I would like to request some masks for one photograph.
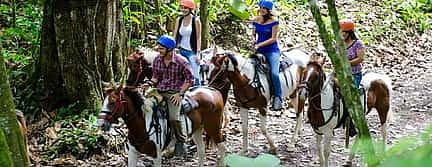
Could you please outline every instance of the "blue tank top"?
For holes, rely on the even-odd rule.
[[[267,40],[271,38],[272,36],[272,27],[278,25],[279,25],[279,21],[277,21],[267,24],[260,24],[256,22],[253,22],[253,26],[255,26],[255,31],[258,35],[257,43],[259,43]],[[263,46],[259,48],[258,48],[257,52],[263,54],[263,53],[276,52],[280,52],[277,41],[275,41],[275,42],[269,45]]]

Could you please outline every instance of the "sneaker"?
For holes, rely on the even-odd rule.
[[[174,150],[175,156],[178,156],[176,157],[184,156],[186,153],[186,148],[184,143],[180,142],[176,142],[175,147],[175,152]]]
[[[282,110],[282,99],[279,97],[275,97],[273,100],[272,110],[277,111]]]

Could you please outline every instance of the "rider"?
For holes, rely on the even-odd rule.
[[[195,6],[194,0],[181,0],[180,5],[183,15],[177,18],[173,35],[180,49],[179,53],[186,58],[187,58],[192,67],[193,73],[195,79],[194,82],[194,86],[199,86],[200,84],[199,70],[199,66],[201,47],[201,23],[199,18],[192,13],[195,8],[196,4]]]
[[[365,50],[366,50],[364,45],[356,36],[354,32],[355,25],[353,21],[348,19],[344,19],[339,22],[341,30],[341,36],[344,41],[345,45],[347,49],[347,56],[351,65],[355,84],[357,88],[359,88],[362,78],[362,65],[364,58]]]
[[[174,50],[176,46],[176,41],[172,36],[164,35],[158,39],[158,44],[157,48],[159,55],[155,59],[153,63],[153,73],[151,81],[155,84],[157,84],[157,88],[159,92],[167,101],[168,108],[169,112],[169,116],[170,124],[174,132],[177,141],[175,145],[175,155],[178,156],[184,155],[186,153],[186,149],[184,145],[186,138],[181,123],[179,119],[181,106],[181,102],[184,94],[193,83],[194,78],[193,78],[191,66],[185,58],[175,53]]]
[[[272,85],[274,89],[275,95],[272,106],[272,110],[282,110],[282,89],[281,82],[279,76],[280,55],[280,51],[277,40],[279,31],[279,21],[271,12],[274,3],[270,0],[259,0],[259,16],[255,17],[253,23],[253,39],[257,39],[254,48],[257,49],[257,52],[265,56],[269,65],[271,75]],[[255,36],[258,35],[258,38]]]

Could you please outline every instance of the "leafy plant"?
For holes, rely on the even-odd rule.
[[[432,14],[427,11],[432,11],[432,2],[429,0],[407,0],[405,1],[400,1],[396,8],[396,9],[400,14],[401,19],[409,25],[407,26],[415,27],[418,31],[423,32],[428,29],[431,28],[432,22]]]
[[[55,158],[61,156],[61,154],[70,154],[80,159],[85,159],[89,157],[94,154],[100,154],[105,145],[107,141],[102,135],[97,133],[98,129],[95,125],[96,120],[96,116],[90,115],[86,120],[84,115],[78,115],[65,118],[61,121],[61,128],[58,133],[58,138],[55,143],[47,147],[48,155],[44,157],[47,161]]]
[[[400,139],[388,149],[384,151],[384,143],[381,141],[375,142],[374,145],[377,149],[376,155],[370,160],[377,162],[381,162],[376,166],[383,167],[404,167],[408,166],[413,167],[422,167],[428,164],[432,163],[432,123],[424,132],[414,136],[408,136]],[[360,148],[366,146],[359,144],[357,148],[353,148],[353,150],[362,150]],[[363,152],[363,157],[372,156]],[[364,143],[360,140],[359,143]],[[359,151],[355,153],[360,153]]]

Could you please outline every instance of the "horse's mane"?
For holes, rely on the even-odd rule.
[[[239,66],[238,65],[238,62],[236,58],[234,53],[227,53],[228,58],[229,58],[235,67]]]

